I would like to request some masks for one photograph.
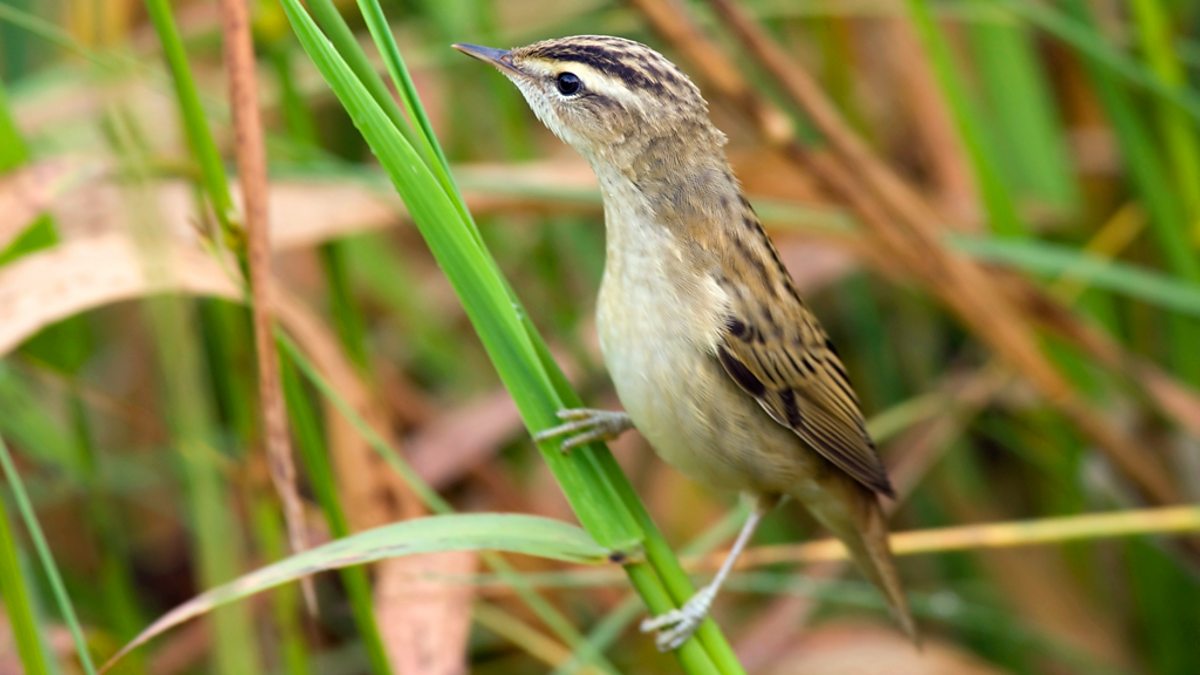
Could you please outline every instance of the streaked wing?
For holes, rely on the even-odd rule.
[[[741,389],[752,395],[776,422],[791,429],[810,447],[872,491],[891,496],[895,495],[873,444],[865,429],[865,423],[844,368],[827,336],[807,307],[795,295],[773,296],[771,308],[762,307],[755,293],[741,292],[734,295],[727,324],[717,355],[725,370]]]

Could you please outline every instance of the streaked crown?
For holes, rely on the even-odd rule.
[[[624,155],[663,140],[684,138],[708,147],[723,145],[723,136],[710,124],[706,103],[697,87],[680,69],[656,51],[636,41],[611,36],[586,35],[547,40],[506,51],[471,45],[454,45],[459,51],[491,63],[517,85],[540,120],[553,132],[593,161],[619,160]]]

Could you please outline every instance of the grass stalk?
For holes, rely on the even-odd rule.
[[[1200,151],[1195,124],[1184,112],[1164,101],[1157,101],[1158,125],[1174,175],[1175,183],[1186,218],[1191,227],[1193,243],[1200,249]],[[1175,52],[1166,9],[1159,0],[1135,0],[1132,5],[1145,60],[1152,71],[1169,87],[1177,91],[1187,89],[1186,74]]]
[[[222,232],[224,244],[240,256],[244,246],[242,228],[238,221],[223,162],[208,126],[198,90],[189,65],[186,52],[168,0],[144,0],[147,12],[158,36],[169,71],[190,151],[199,168],[202,185]]]
[[[307,537],[291,446],[286,408],[281,389],[274,326],[268,186],[265,143],[259,110],[257,70],[247,5],[241,0],[225,0],[221,5],[227,71],[235,131],[238,174],[243,200],[244,223],[247,236],[246,257],[257,369],[258,400],[271,479],[282,504],[290,544],[297,553],[307,548]],[[315,594],[310,579],[302,583],[307,605],[315,612]]]
[[[240,538],[242,529],[230,509],[232,497],[220,468],[220,454],[211,436],[212,412],[204,399],[198,346],[194,339],[196,322],[181,298],[165,298],[150,303],[149,316],[159,348],[158,358],[166,390],[166,406],[178,455],[180,473],[192,526],[193,553],[197,560],[199,586],[206,588],[215,586],[236,576],[241,570],[243,554]],[[246,607],[226,607],[215,612],[214,670],[225,675],[257,671],[253,626]]]
[[[22,570],[20,551],[10,523],[6,498],[0,497],[0,595],[3,599],[8,623],[21,665],[27,675],[48,675],[52,672],[48,652],[42,639],[43,631],[33,600],[34,596],[28,579]],[[3,452],[7,458],[7,450],[5,445]],[[0,437],[0,446],[5,443]]]
[[[77,618],[73,605],[44,534],[41,528],[23,482],[16,468],[6,443],[0,437],[0,464],[37,555],[61,615],[69,630],[80,666],[87,675],[94,675],[96,671],[82,627]],[[36,619],[26,608],[26,620],[31,621],[18,631],[38,626]],[[7,530],[7,514],[0,514],[0,519],[4,520],[7,537],[11,543],[11,533]],[[18,597],[23,594],[15,583],[6,583],[7,589],[17,590]],[[24,656],[32,647],[27,643],[22,652]],[[24,599],[28,607],[28,596]],[[5,565],[11,564],[11,559]],[[9,552],[13,550],[10,545]]]
[[[966,525],[896,533],[890,537],[894,555],[903,556],[958,551],[1011,548],[1146,535],[1169,535],[1200,531],[1200,506],[1185,505],[1016,521]],[[847,554],[840,542],[831,539],[799,544],[758,547],[746,552],[745,557],[738,562],[748,568],[788,563],[792,564],[847,559]],[[689,569],[715,569],[721,558],[719,552],[708,556],[702,561],[689,559]]]
[[[992,156],[986,151],[983,133],[979,125],[980,116],[967,95],[966,87],[956,65],[957,60],[936,24],[928,0],[908,0],[909,15],[914,24],[955,122],[964,147],[972,164],[983,204],[993,231],[1005,236],[1019,236],[1025,234],[1027,229],[1017,213],[1012,194],[994,163]]]
[[[980,131],[987,136],[987,151],[997,162],[1007,183],[1022,197],[1051,208],[1057,216],[1075,215],[1080,205],[1079,188],[1072,173],[1071,160],[1064,140],[1064,131],[1045,75],[1038,60],[1037,47],[1027,25],[987,6],[987,0],[973,0],[982,13],[993,15],[991,20],[975,21],[964,26],[977,77],[977,84],[986,101],[986,108],[975,106],[982,127]]]

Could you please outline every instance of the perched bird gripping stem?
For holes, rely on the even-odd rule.
[[[641,43],[609,36],[573,36],[506,50],[460,44],[454,48],[493,65],[519,88],[540,121],[588,160],[600,181],[606,222],[606,264],[597,307],[597,324],[605,362],[627,414],[587,409],[560,411],[564,424],[538,436],[565,438],[564,449],[637,427],[664,460],[700,482],[753,495],[757,505],[716,577],[679,609],[643,622],[644,631],[658,631],[657,645],[666,651],[681,646],[703,621],[721,585],[764,514],[784,495],[796,499],[844,543],[865,575],[879,587],[907,633],[916,632],[891,556],[879,497],[895,495],[870,438],[843,365],[821,325],[803,301],[731,171],[724,152],[725,136],[710,123],[706,101],[691,80],[666,58]]]

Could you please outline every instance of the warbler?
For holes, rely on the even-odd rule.
[[[843,542],[865,575],[880,588],[906,632],[915,637],[915,628],[891,555],[881,499],[895,494],[871,439],[845,369],[824,329],[802,299],[728,164],[724,136],[710,121],[707,103],[697,86],[673,63],[646,45],[618,37],[586,35],[547,40],[508,50],[456,43],[457,50],[493,65],[517,86],[540,121],[590,162],[602,191],[606,231],[606,261],[596,309],[597,325],[605,363],[625,412],[584,409],[560,410],[564,424],[537,434],[535,439],[562,438],[564,450],[636,427],[665,461],[702,484],[752,495],[756,505],[715,577],[680,608],[642,622],[642,631],[658,632],[656,643],[663,651],[680,647],[703,622],[719,589],[765,513],[784,497],[792,497]]]

